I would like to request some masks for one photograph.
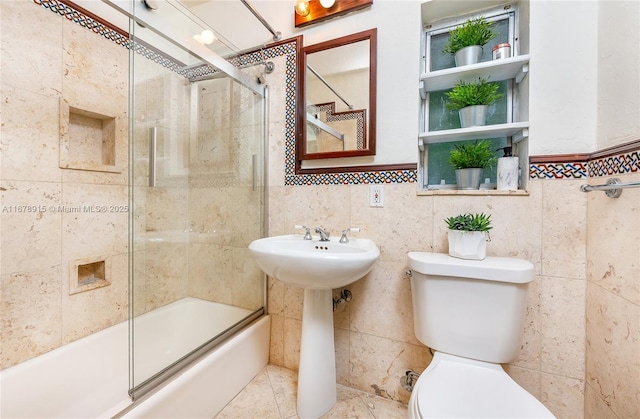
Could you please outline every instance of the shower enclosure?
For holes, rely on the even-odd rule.
[[[264,313],[265,299],[264,276],[254,264],[246,248],[251,241],[262,236],[264,229],[264,182],[266,123],[266,89],[258,81],[268,67],[261,62],[244,61],[241,70],[230,64],[237,55],[224,39],[178,3],[167,1],[153,4],[154,10],[142,2],[127,3],[134,7],[124,11],[132,16],[130,31],[135,44],[130,53],[130,270],[130,394],[135,400],[178,369]],[[152,318],[160,306],[172,314],[159,326]],[[116,7],[127,6],[114,1]]]
[[[263,235],[265,218],[264,184],[266,124],[265,73],[269,71],[260,50],[241,53],[176,0],[17,0],[0,2],[1,110],[0,235],[0,345],[0,417],[111,417],[123,412],[145,411],[168,412],[165,404],[150,405],[161,396],[174,405],[176,415],[211,417],[267,363],[269,319],[265,312],[265,278],[248,254],[248,243]],[[140,398],[196,357],[198,361],[149,397]],[[204,386],[199,378],[186,382],[188,402],[169,391],[195,374],[208,380]],[[207,404],[194,414],[195,399]],[[210,392],[204,397],[196,393],[199,388]]]

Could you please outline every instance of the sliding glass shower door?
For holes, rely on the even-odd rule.
[[[134,399],[153,387],[155,381],[179,368],[192,354],[205,351],[219,338],[264,312],[265,300],[264,276],[251,261],[247,246],[251,241],[262,236],[264,228],[264,173],[265,109],[263,96],[215,68],[175,40],[158,37],[148,28],[133,23],[139,48],[131,56],[131,208],[131,276],[130,290],[131,370],[130,385]],[[178,13],[170,13],[173,25],[188,28],[197,35],[205,29],[181,8]],[[171,3],[162,3],[160,7],[180,7]]]

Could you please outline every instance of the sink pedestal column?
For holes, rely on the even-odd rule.
[[[332,300],[332,290],[304,289],[304,296],[301,344],[299,367],[297,405],[298,416],[303,419],[318,418],[327,413],[336,402],[336,374]]]

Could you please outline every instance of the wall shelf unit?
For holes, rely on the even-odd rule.
[[[456,141],[469,140],[485,138],[511,137],[514,144],[528,137],[529,122],[514,122],[514,123],[498,124],[446,130],[423,132],[419,134],[419,138],[425,144],[432,144]]]
[[[456,67],[424,73],[419,77],[423,84],[421,88],[426,92],[439,91],[452,88],[460,79],[467,83],[475,81],[480,77],[487,79],[494,82],[512,79],[515,79],[516,83],[520,83],[528,72],[529,54],[491,61],[487,61],[476,64],[460,67]]]

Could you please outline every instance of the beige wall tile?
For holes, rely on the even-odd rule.
[[[576,180],[560,180],[543,183],[542,210],[542,235],[544,242],[550,244],[542,247],[542,274],[546,276],[553,276],[584,279],[586,275],[586,234],[587,230],[586,207],[586,195],[579,190],[580,185],[585,181],[581,179]]]
[[[285,180],[285,166],[283,163],[285,160],[285,133],[286,127],[284,121],[278,122],[273,122],[271,121],[269,125],[268,150],[269,159],[268,174],[268,186],[272,189],[275,187],[283,187]]]
[[[304,289],[300,287],[284,284],[284,313],[285,317],[297,320],[302,320],[303,316],[303,309]]]
[[[422,345],[415,337],[413,321],[413,310],[410,279],[405,276],[406,262],[389,262],[379,261],[368,275],[349,286],[353,294],[353,298],[350,304],[351,319],[350,326],[351,330],[376,336],[419,345]]]
[[[541,376],[541,383],[542,393],[539,400],[559,419],[580,419],[584,418],[584,380],[542,373]]]
[[[584,419],[618,419],[618,417],[613,413],[609,407],[598,395],[598,391],[593,389],[589,383],[585,387],[585,396]]]
[[[155,187],[146,189],[146,213],[145,226],[147,232],[165,232],[169,231],[182,232],[192,227],[189,224],[189,215],[188,207],[183,204],[188,201],[189,197],[187,189],[183,188]]]
[[[541,374],[538,370],[534,370],[511,365],[505,365],[504,368],[508,375],[522,387],[539,400],[541,396]]]
[[[423,371],[431,360],[431,356],[427,348],[422,345],[414,345],[352,331],[350,335],[350,366],[349,385],[363,391],[406,403],[411,395],[400,385],[400,378],[410,369],[419,372]]]
[[[541,355],[541,334],[542,332],[540,319],[542,279],[537,277],[529,284],[528,288],[524,322],[524,328],[522,337],[520,350],[516,359],[511,364],[514,366],[540,371]]]
[[[588,208],[589,226],[589,241],[588,245],[589,257],[588,279],[618,295],[640,306],[640,189],[636,188],[624,189],[623,195],[616,199],[607,198],[603,193],[593,192],[589,194]],[[624,182],[640,181],[640,174],[617,176]]]
[[[233,259],[231,279],[232,295],[231,305],[246,308],[252,310],[256,310],[264,306],[264,299],[265,287],[264,285],[265,277],[263,273],[256,265],[247,247],[232,247],[232,254]],[[218,277],[218,281],[226,281],[229,277],[219,272]]]
[[[190,226],[195,232],[206,234],[210,243],[232,246],[234,239],[233,219],[235,215],[234,210],[233,196],[231,188],[199,188],[190,193],[185,189],[183,193],[188,194],[189,210],[188,214],[189,218]],[[176,201],[175,206],[172,210],[182,211],[183,202]]]
[[[586,326],[587,330],[586,349],[586,378],[589,385],[617,416],[627,418],[640,417],[640,355],[640,307],[588,281],[587,290],[587,299]]]
[[[384,185],[384,207],[369,207],[369,185],[357,185],[351,186],[351,224],[344,227],[357,227],[362,230],[358,233],[349,233],[355,237],[369,238],[374,241],[381,251],[380,261],[392,261],[406,263],[406,254],[410,251],[416,250],[423,251],[432,251],[433,202],[432,197],[416,197],[417,186],[413,183]]]
[[[268,313],[273,315],[284,316],[285,308],[284,298],[285,290],[285,284],[279,280],[268,277],[267,286],[267,295]]]
[[[58,97],[62,89],[62,52],[60,47],[62,43],[62,25],[63,17],[55,15],[50,11],[26,1],[2,1],[0,5],[0,24],[2,28],[2,36],[0,40],[2,71],[2,86],[9,85],[47,96]],[[38,78],[32,75],[38,73]]]
[[[61,182],[61,171],[58,166],[59,144],[59,111],[58,98],[35,93],[17,88],[2,86],[2,112],[0,116],[2,127],[2,135],[0,139],[2,147],[2,175],[3,179],[30,181]],[[38,103],[38,108],[34,107],[33,103]]]
[[[271,323],[269,360],[269,364],[280,366],[284,366],[284,317],[279,315],[275,315],[271,314]]]
[[[59,208],[62,204],[61,184],[53,182],[38,182],[2,181],[0,194],[2,205],[0,216],[2,223],[1,227],[2,255],[0,266],[0,273],[4,275],[14,273],[37,270],[61,264],[60,253],[62,239],[60,227],[62,218]]]
[[[350,357],[350,330],[336,327],[334,331],[335,358],[336,362],[336,380],[338,384],[349,385]]]
[[[128,206],[128,188],[123,185],[105,185],[71,184],[63,184],[62,203],[65,209],[62,215],[62,262],[64,266],[70,260],[100,255],[119,254],[128,251],[128,211],[122,210]]]
[[[541,371],[569,378],[584,379],[585,337],[585,287],[586,281],[570,279],[541,277],[542,290],[540,326],[541,334]]]
[[[6,368],[54,349],[62,344],[61,269],[60,265],[55,265],[38,270],[28,271],[0,276],[0,322],[2,333],[0,337],[2,351],[0,359],[0,368]]]
[[[231,189],[229,197],[232,203],[232,210],[231,225],[234,231],[232,243],[234,247],[243,248],[247,248],[252,241],[262,236],[263,217],[261,212],[262,210],[262,189],[256,188],[255,192],[251,187],[236,187]]]
[[[163,306],[184,297],[188,296],[188,246],[184,243],[178,243],[164,242],[162,243],[148,243],[145,252],[145,256],[146,274],[144,278],[146,282],[145,287],[146,300],[145,305],[147,311]]]
[[[119,115],[127,110],[128,96],[128,78],[129,56],[128,50],[66,19],[62,19],[62,50],[64,72],[63,76],[62,91],[63,98],[68,101],[71,106],[106,115]],[[96,54],[97,49],[100,53]]]
[[[280,220],[276,222],[274,227],[279,225],[288,230],[284,234],[300,233],[304,232],[294,230],[294,225],[305,225],[311,228],[312,235],[317,236],[314,231],[316,227],[323,226],[330,231],[332,236],[339,235],[342,229],[350,227],[350,190],[348,186],[340,185],[321,185],[321,186],[287,187],[278,194],[279,201],[270,200],[270,209],[279,215]],[[270,215],[270,222],[277,217]]]
[[[298,370],[299,364],[300,347],[301,339],[302,321],[295,319],[285,317],[284,322],[284,343],[283,347],[284,351],[284,367],[291,369]]]
[[[233,286],[231,281],[220,280],[226,278],[231,278],[233,274],[233,249],[229,246],[223,246],[215,244],[195,243],[191,243],[187,245],[188,250],[188,268],[186,273],[180,275],[183,281],[188,281],[189,295],[194,297],[226,304],[232,304],[233,300]],[[168,276],[173,273],[167,272]]]

